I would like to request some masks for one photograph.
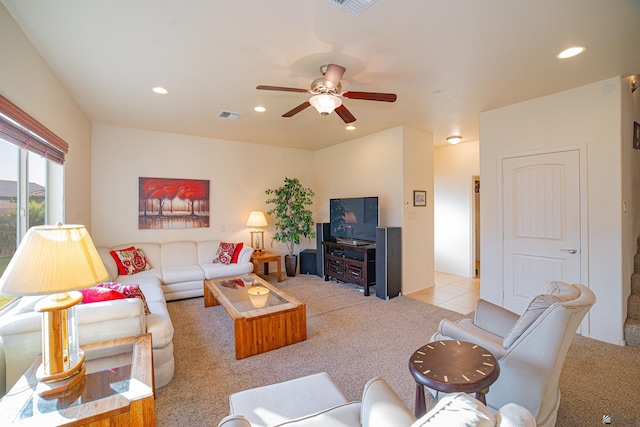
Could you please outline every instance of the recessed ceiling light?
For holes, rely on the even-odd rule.
[[[261,106],[256,106],[254,109],[254,111],[259,112],[265,112],[266,110],[266,108]]]
[[[455,145],[461,141],[462,139],[462,137],[460,136],[451,136],[446,139],[450,144]]]
[[[159,87],[153,87],[152,91],[157,94],[161,94],[163,95],[168,93],[168,92],[165,88],[157,86]]]
[[[577,47],[572,47],[564,50],[556,56],[560,59],[564,59],[573,57],[582,53],[586,50],[586,48],[581,46]]]
[[[345,128],[346,130],[351,131],[355,130],[357,128],[353,125],[347,125]]]

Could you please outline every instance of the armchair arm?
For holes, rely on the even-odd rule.
[[[416,419],[412,412],[407,407],[396,393],[388,384],[385,380],[380,377],[376,377],[369,380],[366,384],[364,388],[361,407],[360,422],[363,427],[384,427],[388,426],[405,427],[409,427]]]
[[[474,325],[469,321],[469,325],[462,323],[455,323],[444,319],[440,322],[439,329],[439,339],[452,339],[471,342],[479,345],[492,353],[496,359],[500,359],[507,351],[503,346],[503,342],[502,338],[478,327]]]
[[[218,425],[218,427],[251,427],[251,423],[242,415],[229,415],[221,420]]]
[[[477,302],[475,314],[474,324],[483,329],[493,334],[503,338],[511,329],[520,317],[516,314],[499,306],[481,299]]]
[[[496,427],[509,427],[516,426],[529,427],[527,426],[536,427],[536,420],[532,413],[527,409],[519,405],[513,403],[509,403],[501,407],[496,414]]]

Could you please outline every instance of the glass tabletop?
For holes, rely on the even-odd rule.
[[[273,307],[290,302],[281,295],[270,290],[257,280],[251,277],[245,277],[243,278],[238,278],[219,280],[213,282],[216,287],[235,308],[237,310],[242,313],[264,308]],[[268,295],[264,304],[260,300],[260,296],[264,297],[267,289]],[[251,292],[258,295],[250,295]]]
[[[120,343],[116,342],[109,346],[94,348],[85,352],[85,360],[86,372],[80,383],[67,393],[54,397],[42,398],[34,391],[19,414],[19,419],[25,420],[35,416],[81,406],[85,404],[94,402],[114,396],[122,396],[131,400],[141,396],[151,395],[153,391],[150,387],[132,376],[132,363],[135,357],[134,352],[135,343],[131,342]]]

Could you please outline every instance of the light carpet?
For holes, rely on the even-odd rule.
[[[363,387],[367,380],[375,376],[383,376],[410,409],[414,408],[415,384],[408,370],[409,356],[425,343],[436,329],[441,319],[457,320],[463,315],[403,296],[384,301],[374,296],[365,297],[356,286],[325,281],[315,276],[299,275],[277,283],[272,274],[269,281],[307,305],[307,341],[240,360],[235,359],[232,321],[221,306],[205,308],[202,297],[167,303],[175,329],[174,341],[176,366],[174,379],[169,385],[158,390],[156,402],[157,426],[215,426],[229,411],[228,396],[234,392],[320,372],[327,372],[349,400],[360,400]],[[613,425],[640,425],[640,394],[636,391],[640,378],[640,349],[614,346],[577,335],[567,357],[560,382],[562,394],[558,426],[588,426],[601,424],[603,415],[608,414],[616,421]]]

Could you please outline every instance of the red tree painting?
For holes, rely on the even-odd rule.
[[[139,177],[139,229],[180,228],[200,228],[209,226],[209,180],[204,180]]]

